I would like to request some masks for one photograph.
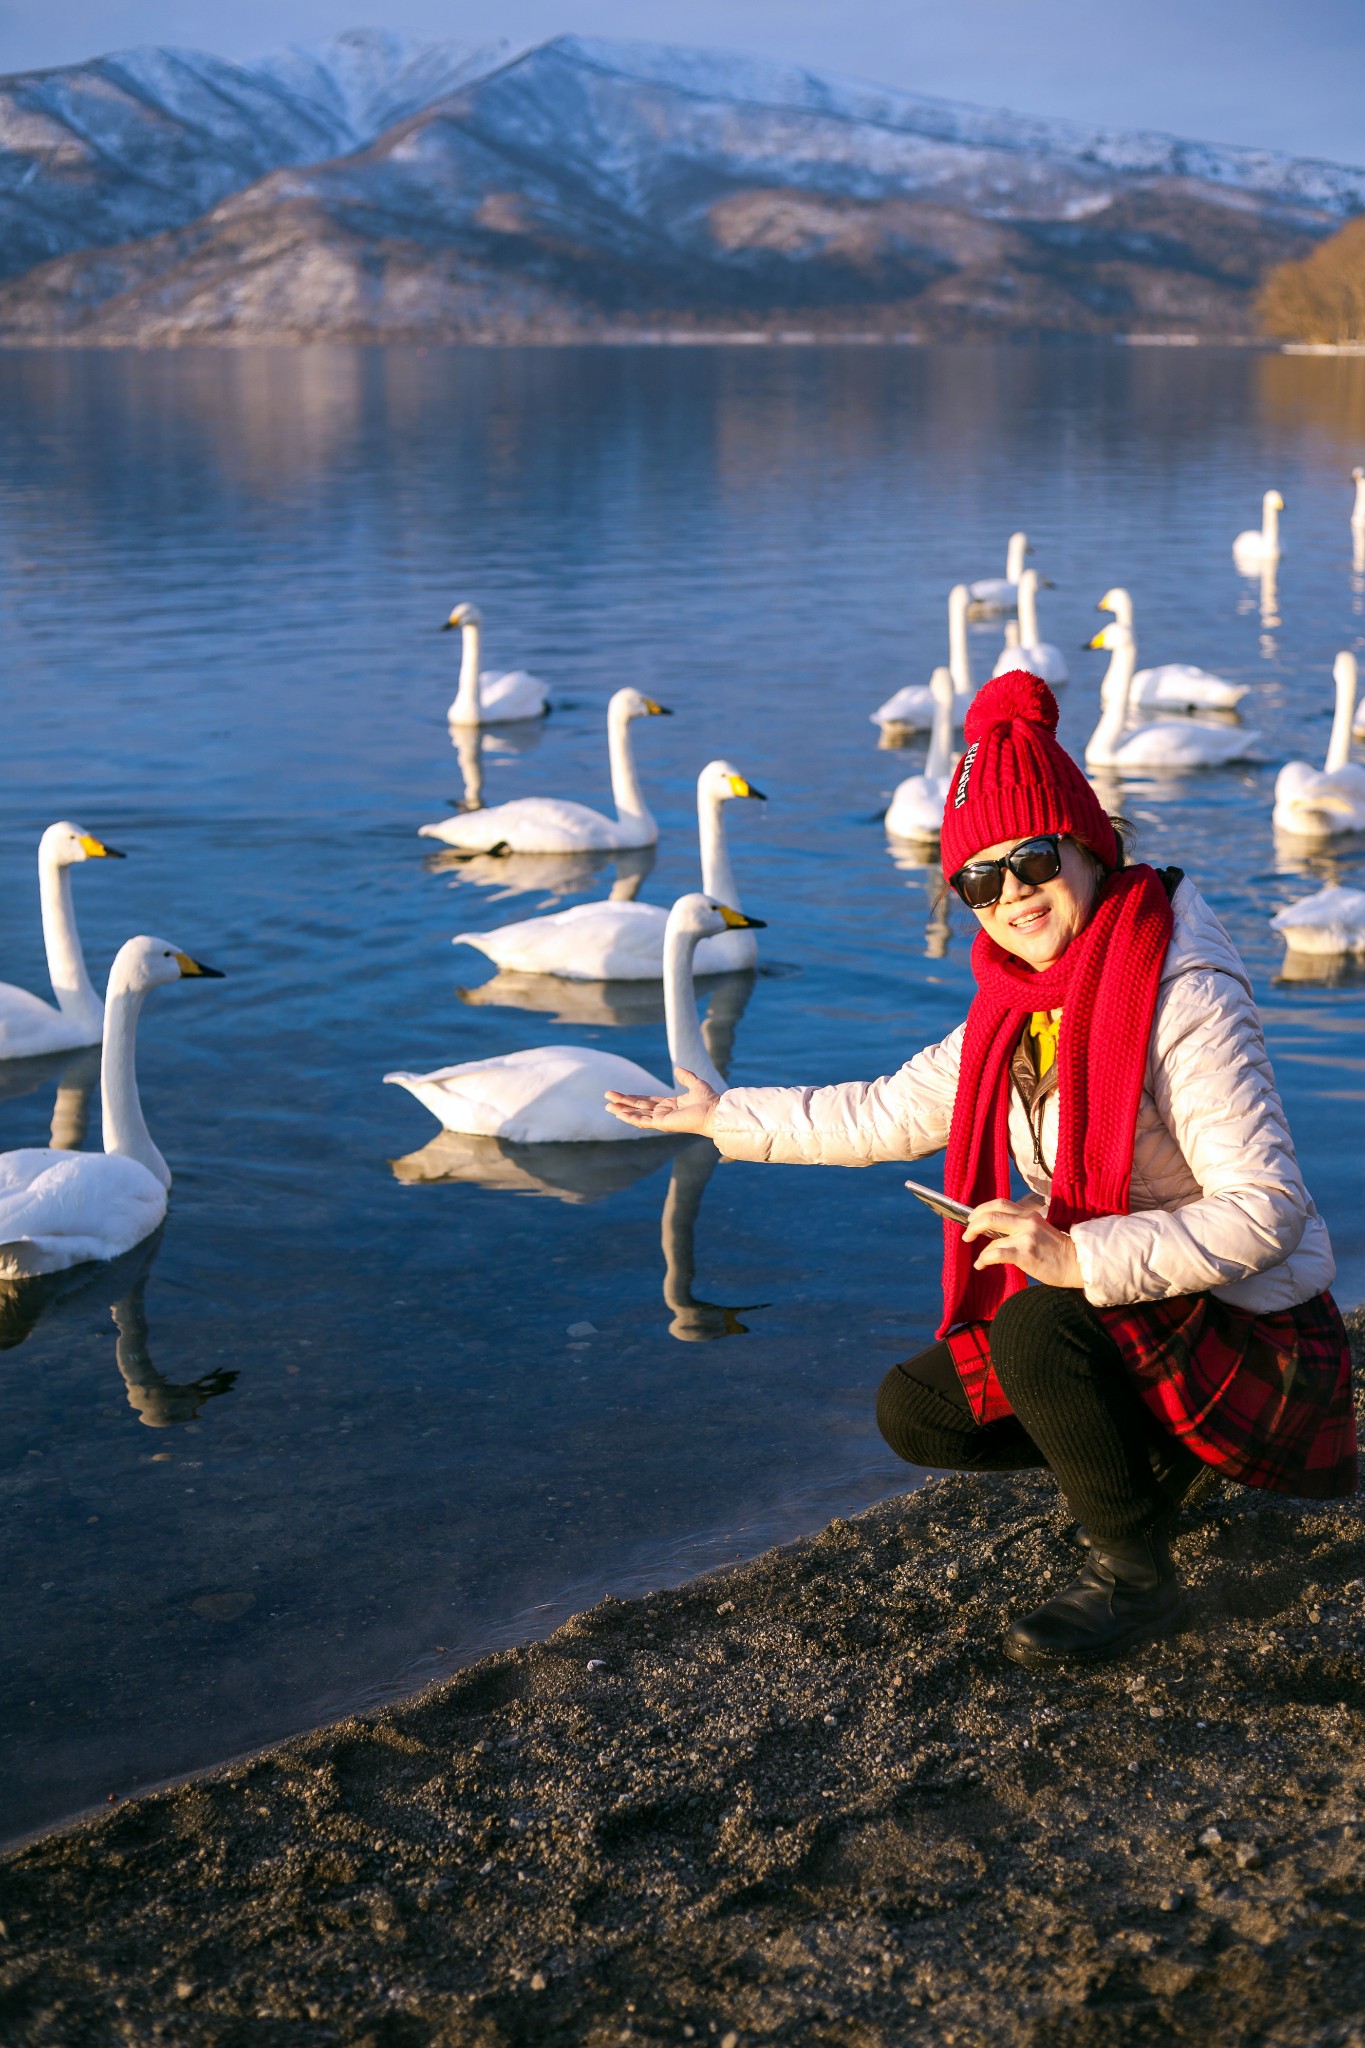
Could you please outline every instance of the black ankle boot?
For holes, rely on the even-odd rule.
[[[1078,1576],[1061,1592],[1011,1625],[1004,1642],[1005,1654],[1017,1663],[1034,1666],[1074,1661],[1103,1661],[1146,1641],[1178,1630],[1186,1615],[1186,1596],[1174,1571],[1165,1529],[1156,1529],[1134,1539],[1094,1541]]]

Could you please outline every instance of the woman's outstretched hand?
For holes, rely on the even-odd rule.
[[[707,1083],[679,1066],[674,1075],[684,1084],[685,1092],[677,1097],[634,1096],[613,1091],[606,1091],[605,1103],[608,1111],[622,1121],[643,1129],[652,1129],[674,1133],[711,1135],[714,1110],[721,1097]]]
[[[1046,1222],[1039,1197],[1031,1196],[1020,1202],[1003,1199],[986,1202],[973,1209],[962,1236],[965,1243],[984,1236],[990,1240],[975,1261],[977,1271],[996,1265],[1015,1265],[1032,1279],[1051,1286],[1081,1289],[1085,1284],[1071,1235]]]

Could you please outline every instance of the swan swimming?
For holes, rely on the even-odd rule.
[[[1149,706],[1174,710],[1235,710],[1248,688],[1228,682],[1192,664],[1167,663],[1136,671],[1129,699],[1130,705]],[[1118,623],[1134,631],[1134,611],[1130,593],[1122,587],[1113,587],[1098,601],[1097,609],[1113,612]],[[1087,644],[1090,649],[1111,648],[1110,627],[1102,628]]]
[[[1101,685],[1101,717],[1085,749],[1086,766],[1093,768],[1147,769],[1215,767],[1243,758],[1253,750],[1260,737],[1256,731],[1207,726],[1190,721],[1153,721],[1124,736],[1136,651],[1131,629],[1117,622],[1105,630],[1110,637],[1111,658]]]
[[[1301,837],[1322,839],[1340,834],[1365,831],[1365,768],[1350,759],[1352,724],[1358,688],[1358,670],[1355,656],[1346,650],[1337,654],[1333,672],[1336,691],[1336,708],[1324,767],[1321,771],[1304,761],[1290,761],[1280,771],[1275,784],[1273,822],[1275,829]]]
[[[1341,887],[1329,887],[1278,912],[1270,921],[1271,927],[1279,933],[1291,951],[1301,954],[1324,956],[1365,955],[1365,891]]]
[[[939,837],[954,764],[953,737],[954,690],[950,671],[945,666],[934,670],[930,684],[936,707],[932,738],[922,773],[904,780],[896,787],[884,819],[885,829],[892,836],[903,840],[934,841]]]
[[[448,710],[448,720],[454,726],[471,726],[537,719],[545,716],[549,708],[546,686],[526,670],[500,673],[480,669],[482,614],[474,604],[457,604],[440,630],[462,630],[462,654],[457,693]]]
[[[665,708],[631,687],[618,689],[608,701],[607,718],[611,786],[617,814],[615,819],[572,800],[536,797],[522,798],[420,827],[418,834],[473,853],[570,853],[638,848],[657,842],[658,826],[644,801],[630,743],[629,724],[638,717],[671,715]]]
[[[1265,565],[1278,562],[1281,552],[1279,537],[1279,515],[1284,509],[1284,502],[1279,492],[1273,489],[1264,492],[1262,504],[1262,524],[1260,528],[1244,530],[1235,537],[1233,544],[1234,563],[1239,572],[1248,575],[1259,575]]]
[[[49,825],[39,841],[38,859],[42,929],[50,979],[57,1006],[16,986],[0,983],[0,1059],[22,1058],[98,1044],[103,1029],[104,1005],[88,978],[72,904],[69,867],[91,859],[123,859],[123,855],[68,820]]]
[[[1018,639],[1013,642],[1009,635],[992,671],[993,678],[1021,668],[1040,678],[1054,688],[1069,681],[1069,672],[1065,658],[1059,646],[1041,641],[1037,615],[1037,595],[1040,579],[1037,571],[1031,568],[1024,571],[1018,582]]]
[[[658,980],[664,973],[664,947],[669,911],[655,904],[617,900],[587,904],[508,924],[485,933],[458,933],[452,943],[470,945],[490,957],[500,970],[561,977],[577,981]],[[762,793],[724,759],[709,762],[698,777],[697,800],[703,894],[713,900],[741,908],[725,836],[722,807],[733,798],[765,800]],[[758,950],[752,927],[727,928],[699,941],[693,968],[698,975],[741,971],[755,965]]]
[[[1025,532],[1017,531],[1011,534],[1007,548],[1005,577],[979,579],[967,586],[973,616],[983,618],[1014,610],[1017,603],[1019,584],[1024,571],[1025,557],[1034,551]]]
[[[514,1143],[632,1141],[644,1134],[612,1117],[603,1100],[607,1090],[633,1094],[668,1094],[671,1090],[631,1060],[596,1048],[566,1045],[534,1048],[418,1074],[394,1070],[383,1080],[407,1088],[447,1129],[501,1138]],[[764,922],[693,892],[678,899],[667,916],[664,969],[667,1040],[670,1062],[702,1076],[719,1091],[725,1086],[708,1053],[699,1023],[693,984],[693,960],[699,940],[727,929],[762,928]]]
[[[158,1228],[166,1212],[171,1173],[147,1131],[138,1094],[135,1063],[136,1028],[141,1007],[149,990],[186,977],[222,977],[171,945],[146,935],[127,940],[114,959],[107,987],[103,1035],[102,1100],[104,1151],[98,1154],[22,1149],[0,1153],[0,1280],[57,1272],[84,1262],[118,1258]]]
[[[954,585],[949,594],[949,669],[955,690],[954,723],[960,726],[974,689],[967,632],[968,594],[967,585]],[[932,730],[935,716],[935,701],[931,684],[904,686],[870,715],[872,722],[885,730]]]

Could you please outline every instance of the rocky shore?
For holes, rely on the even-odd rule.
[[[364,2044],[388,2048],[699,2043],[699,2048],[1018,2044],[1255,2043],[1260,2048],[1365,2048],[1365,1517],[1361,1500],[1317,1506],[1230,1488],[1189,1516],[1177,1549],[1197,1602],[1194,1628],[1122,1665],[1059,1679],[1012,1668],[996,1648],[1004,1620],[1070,1566],[1070,1531],[1049,1481],[1015,1476],[943,1479],[741,1568],[632,1602],[604,1601],[538,1645],[492,1657],[405,1705],[328,1728],[30,1844],[0,1864],[0,2034],[7,2043]]]

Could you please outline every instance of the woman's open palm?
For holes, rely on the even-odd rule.
[[[606,1091],[605,1103],[608,1111],[622,1121],[643,1129],[654,1129],[671,1133],[711,1135],[714,1108],[721,1097],[707,1083],[679,1066],[674,1074],[684,1084],[685,1092],[676,1097],[631,1095],[613,1091]]]

